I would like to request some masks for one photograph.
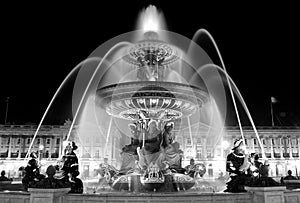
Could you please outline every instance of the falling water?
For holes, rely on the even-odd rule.
[[[211,68],[213,67],[222,72],[228,79],[228,80],[234,88],[234,93],[238,96],[239,100],[241,103],[244,109],[245,110],[249,120],[250,120],[251,124],[253,128],[259,144],[262,152],[262,155],[263,159],[266,159],[265,152],[264,153],[264,148],[260,139],[255,125],[253,121],[252,117],[244,100],[239,90],[236,85],[232,79],[225,70],[214,64],[207,64],[199,68],[199,73],[207,68]]]
[[[66,83],[71,77],[74,73],[76,73],[82,65],[83,64],[87,62],[95,60],[100,60],[97,58],[88,58],[80,63],[68,74],[59,87],[52,98],[40,121],[38,126],[35,132],[32,140],[29,146],[27,153],[25,157],[25,161],[29,157],[30,151],[32,147],[36,137],[43,122],[49,110],[52,105],[58,94]]]
[[[241,134],[242,138],[244,141],[244,146],[245,144],[245,139],[243,133],[242,125],[240,119],[239,113],[237,107],[234,95],[232,91],[231,83],[232,84],[234,84],[231,78],[229,82],[229,76],[227,73],[227,72],[222,56],[216,43],[214,39],[210,33],[207,30],[203,29],[199,29],[195,34],[192,40],[196,42],[199,37],[203,34],[208,36],[216,50],[219,58],[221,62],[222,68],[223,66],[223,71],[221,71],[225,74],[227,81],[234,106]],[[262,155],[265,160],[266,157],[264,151],[264,149],[258,134],[256,127],[254,123],[251,115],[241,95],[236,86],[236,90],[242,101],[241,101],[253,128],[259,143],[262,151]]]

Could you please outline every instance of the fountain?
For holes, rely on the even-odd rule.
[[[72,105],[73,119],[65,141],[74,140],[78,145],[78,153],[80,169],[80,176],[83,180],[86,193],[89,188],[106,190],[142,192],[148,191],[169,192],[212,187],[213,191],[220,190],[213,187],[214,178],[218,172],[212,168],[218,168],[220,172],[225,172],[225,160],[222,145],[223,132],[227,108],[226,87],[224,83],[228,85],[241,130],[241,137],[243,134],[234,96],[236,94],[244,108],[258,137],[255,127],[245,103],[237,88],[227,73],[223,61],[214,41],[209,33],[204,30],[198,31],[192,40],[176,33],[165,30],[162,15],[154,6],[150,6],[141,13],[139,28],[135,31],[123,34],[107,41],[92,52],[88,58],[75,67],[63,82],[55,94],[42,118],[34,137],[38,134],[39,129],[54,101],[67,81],[76,77],[73,89]],[[209,36],[216,49],[222,63],[223,68],[217,67],[207,53],[196,42],[201,35]],[[192,174],[185,167],[191,158],[198,158]],[[224,179],[216,184],[226,185]],[[214,162],[207,160],[214,156]],[[205,179],[206,170],[209,174]]]

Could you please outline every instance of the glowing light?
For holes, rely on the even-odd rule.
[[[158,20],[153,17],[155,16],[149,16],[149,18],[146,18],[143,25],[143,30],[146,31],[158,31],[159,29],[159,22],[156,21]]]
[[[39,145],[39,149],[41,152],[44,148],[44,145]]]
[[[140,17],[139,28],[146,32],[151,31],[157,32],[158,31],[163,28],[163,19],[162,14],[158,11],[156,7],[152,5],[150,5],[141,13]]]
[[[66,140],[64,141],[63,142],[63,148],[64,148],[70,143]]]

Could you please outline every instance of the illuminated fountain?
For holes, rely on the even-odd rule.
[[[73,119],[66,140],[72,140],[78,143],[81,172],[81,177],[88,180],[91,175],[85,171],[93,170],[98,177],[96,182],[86,182],[86,186],[91,185],[99,187],[105,183],[115,190],[136,191],[172,191],[187,190],[194,186],[208,183],[204,179],[189,175],[184,168],[191,158],[195,158],[198,145],[202,147],[201,154],[212,153],[212,149],[220,152],[213,167],[208,161],[209,170],[215,167],[225,172],[225,163],[222,145],[224,122],[226,116],[227,104],[224,81],[228,84],[240,126],[241,126],[233,93],[237,95],[256,131],[254,124],[240,93],[228,75],[217,47],[215,47],[222,63],[223,69],[215,65],[208,55],[196,42],[200,36],[206,35],[214,42],[209,33],[204,30],[197,32],[193,40],[187,38],[178,34],[164,30],[162,14],[158,12],[154,6],[150,6],[141,13],[139,30],[123,34],[112,39],[99,46],[89,57],[73,69],[59,88],[50,103],[38,127],[35,137],[55,99],[67,81],[71,78],[77,77],[74,84],[72,101]],[[196,175],[205,164],[197,165]]]

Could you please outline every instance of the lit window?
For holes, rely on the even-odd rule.
[[[196,157],[198,159],[202,158],[202,148],[197,148]]]
[[[96,139],[96,144],[99,144],[100,142],[100,138],[98,136]]]

